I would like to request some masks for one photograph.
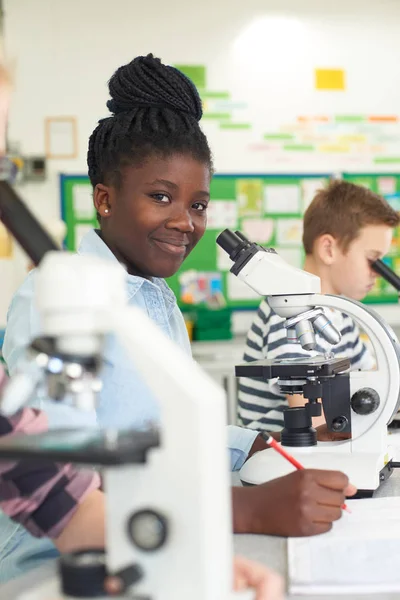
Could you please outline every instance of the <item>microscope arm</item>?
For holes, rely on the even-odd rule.
[[[104,469],[107,510],[107,566],[110,573],[116,573],[133,564],[139,564],[146,576],[135,585],[136,594],[161,600],[178,600],[190,597],[194,600],[218,600],[232,597],[232,527],[226,421],[226,399],[223,390],[206,374],[138,308],[128,306],[126,296],[126,273],[120,264],[90,256],[79,256],[59,252],[47,254],[38,269],[35,289],[37,306],[42,318],[42,335],[54,339],[57,352],[66,356],[88,357],[101,356],[103,336],[113,333],[123,345],[143,378],[157,398],[160,409],[160,446],[148,450],[145,462],[126,463],[114,468]],[[145,509],[153,511],[165,519],[169,533],[166,542],[159,551],[149,552],[139,546],[127,532],[130,519]],[[119,439],[115,432],[108,431],[108,452]],[[176,577],[177,564],[181,575]]]
[[[196,581],[196,587],[205,586],[195,597],[211,599],[228,598],[231,587],[232,553],[229,472],[225,419],[225,395],[222,389],[189,357],[166,337],[152,321],[138,308],[127,307],[123,310],[111,311],[109,316],[114,331],[125,347],[135,365],[160,402],[161,410],[161,448],[152,450],[151,460],[139,476],[135,488],[135,504],[154,504],[160,499],[165,512],[179,514],[173,525],[175,535],[186,549],[179,558],[179,572],[190,572],[193,561],[198,562],[198,568],[205,575]],[[125,556],[132,556],[132,547],[126,539],[112,540],[123,530],[118,522],[122,499],[109,494],[107,499],[109,503],[108,522],[111,543],[107,545],[110,568],[117,570],[123,566]],[[137,559],[147,572],[155,568],[153,557],[143,553]],[[154,571],[152,580],[166,583],[165,577],[173,579],[176,575],[173,568],[171,574]],[[116,471],[109,470],[110,484],[118,484]],[[119,504],[119,510],[111,505],[116,499]],[[167,546],[163,552],[174,552]],[[154,589],[154,597],[158,598],[158,590]],[[146,486],[141,484],[146,476]]]
[[[47,252],[54,251],[59,249],[45,229],[41,225],[19,197],[11,185],[6,181],[0,179],[0,219],[18,242],[35,265],[37,266]]]

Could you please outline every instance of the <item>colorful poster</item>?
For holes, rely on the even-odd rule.
[[[345,91],[345,71],[342,69],[320,69],[315,69],[315,87],[317,90],[336,91]]]
[[[212,200],[207,207],[207,228],[210,229],[222,230],[226,228],[237,228],[238,220],[238,208],[235,200]]]
[[[326,181],[321,178],[313,178],[309,179],[303,179],[301,182],[302,204],[302,212],[304,213],[314,198],[318,191],[323,189],[326,185]]]
[[[267,214],[281,213],[296,214],[300,212],[300,188],[298,184],[265,185],[264,189],[264,209]]]
[[[255,242],[261,244],[267,244],[271,239],[273,235],[274,229],[274,221],[271,219],[252,219],[248,218],[242,220],[241,227],[242,232],[250,241]]]
[[[236,193],[238,204],[239,216],[261,216],[263,203],[263,184],[261,179],[238,179],[236,186]]]
[[[382,177],[378,177],[377,180],[378,189],[378,193],[382,195],[387,195],[387,194],[391,195],[396,193],[396,178],[391,176],[386,176]]]
[[[276,243],[277,247],[282,246],[301,246],[302,240],[303,223],[302,219],[278,219],[276,225]]]

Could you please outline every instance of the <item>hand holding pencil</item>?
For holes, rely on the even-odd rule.
[[[271,436],[265,435],[264,438],[267,444],[276,451],[284,458],[289,462],[298,470],[304,470],[304,466],[284,448]],[[344,502],[340,507],[350,513],[350,510]]]

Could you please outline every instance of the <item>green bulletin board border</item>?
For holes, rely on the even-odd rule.
[[[296,183],[300,185],[302,180],[319,179],[332,179],[332,173],[319,173],[311,174],[307,173],[289,174],[284,173],[270,174],[247,174],[218,174],[214,176],[211,185],[211,198],[218,200],[236,200],[236,192],[235,192],[237,180],[263,180],[263,185],[274,184],[286,185]],[[75,251],[75,228],[78,224],[94,227],[98,225],[96,217],[76,220],[73,207],[73,191],[74,185],[90,184],[89,178],[84,175],[60,174],[61,215],[67,226],[65,245],[68,250]],[[216,255],[216,245],[215,240],[219,232],[214,229],[208,229],[196,248],[185,261],[184,268],[176,275],[167,281],[179,300],[180,296],[180,285],[178,279],[180,273],[192,269],[203,272],[217,272]],[[396,181],[396,192],[400,193],[400,173],[350,173],[346,172],[339,175],[345,180],[360,184],[368,185],[372,191],[379,193],[378,186],[378,177],[394,177]],[[229,308],[236,310],[253,310],[258,308],[260,300],[230,300],[226,298],[227,282],[227,272],[222,271],[223,292]],[[392,294],[388,293],[367,297],[364,302],[371,304],[393,304],[398,302],[398,296],[394,289]],[[264,218],[278,219],[287,218],[302,218],[298,213],[275,213]],[[213,188],[223,185],[226,189],[226,197],[221,197],[220,193],[213,194]],[[399,243],[398,255],[388,259],[398,259],[400,266],[400,241]]]
[[[75,237],[75,227],[78,222],[74,217],[73,202],[73,188],[75,184],[81,185],[84,184],[91,186],[89,177],[85,175],[78,175],[60,174],[60,187],[61,209],[61,215],[67,226],[67,231],[65,241],[65,246],[67,250],[74,251],[76,250]],[[93,219],[79,219],[79,224],[88,225],[95,227],[98,225],[96,217]]]

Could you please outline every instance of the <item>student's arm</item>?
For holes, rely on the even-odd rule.
[[[103,494],[99,491],[100,481],[98,474],[90,470],[78,470],[69,465],[58,465],[49,460],[39,459],[30,461],[0,462],[0,509],[11,518],[22,525],[35,537],[53,537],[60,550],[65,551],[89,545],[100,548],[104,542],[104,507]],[[43,412],[27,408],[21,411],[11,418],[0,415],[0,435],[3,439],[16,434],[38,434],[47,430],[47,418]]]
[[[101,549],[105,547],[105,501],[103,492],[99,490],[93,490],[84,497],[77,506],[75,511],[69,518],[62,531],[53,541],[56,546],[61,553],[70,552],[84,548],[96,548]]]
[[[341,518],[342,514],[341,508],[346,496],[353,496],[357,489],[350,485],[346,475],[336,471],[329,471],[307,469],[294,472],[261,485],[246,487],[232,487],[233,525],[235,533],[247,533],[286,536],[307,536],[320,534],[331,530],[333,522]]]
[[[256,595],[254,600],[284,600],[284,583],[282,578],[276,573],[265,567],[261,564],[254,562],[239,556],[234,557],[234,589],[237,591],[248,589],[253,589]]]
[[[230,454],[231,471],[235,471],[240,470],[244,463],[254,450],[255,441],[259,438],[259,432],[254,430],[233,426],[228,426],[228,447]],[[263,447],[266,448],[265,442],[263,442]]]

